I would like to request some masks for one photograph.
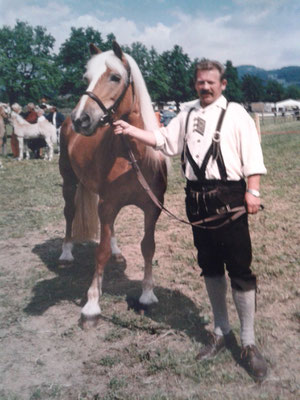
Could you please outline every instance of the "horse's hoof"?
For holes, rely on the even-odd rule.
[[[69,266],[73,264],[74,260],[73,258],[73,260],[69,259],[59,259],[58,261],[58,265],[64,266],[62,265],[67,265]]]
[[[125,264],[126,262],[126,260],[124,256],[120,253],[117,253],[112,255],[112,260],[116,263],[121,264]]]
[[[82,313],[79,322],[79,326],[84,330],[89,330],[96,327],[98,324],[100,319],[100,315],[91,316],[87,316],[83,314]]]

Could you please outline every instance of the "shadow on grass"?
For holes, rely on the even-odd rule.
[[[160,303],[149,306],[141,306],[138,300],[142,290],[141,281],[129,280],[125,273],[126,267],[126,262],[116,262],[113,258],[106,264],[103,280],[103,293],[113,296],[126,296],[128,309],[132,309],[138,313],[142,312],[145,316],[158,323],[162,323],[174,330],[183,332],[196,342],[205,343],[208,337],[201,314],[203,310],[195,305],[193,301],[178,290],[173,290],[158,286],[154,290]],[[66,266],[61,266],[58,261],[62,244],[62,239],[52,239],[34,247],[33,252],[38,255],[49,270],[54,273],[55,277],[37,282],[33,289],[34,295],[24,311],[31,315],[42,315],[48,308],[57,304],[62,301],[70,301],[82,308],[86,301],[86,294],[92,279],[94,271],[94,253],[96,244],[91,242],[84,244],[78,244],[73,247],[74,262]],[[230,350],[238,363],[238,355],[240,351],[237,342],[233,339]]]

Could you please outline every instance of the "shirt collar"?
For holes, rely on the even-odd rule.
[[[198,100],[198,106],[197,108],[204,110],[208,110],[214,107],[223,108],[221,109],[226,109],[227,105],[227,101],[223,94],[219,98],[209,105],[203,108],[202,106],[201,108],[200,100]]]

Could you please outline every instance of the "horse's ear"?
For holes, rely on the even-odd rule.
[[[121,48],[117,42],[115,41],[112,42],[113,48],[113,50],[116,56],[122,61],[123,61],[123,53]]]
[[[102,52],[97,46],[92,43],[90,43],[89,48],[90,54],[93,55],[100,54]]]

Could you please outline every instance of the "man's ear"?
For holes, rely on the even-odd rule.
[[[227,80],[225,79],[223,79],[221,83],[222,87],[222,91],[224,91],[226,88],[227,84]]]

